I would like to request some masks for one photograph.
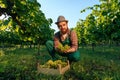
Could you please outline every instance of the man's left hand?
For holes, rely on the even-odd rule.
[[[65,53],[69,53],[70,51],[70,49],[69,49],[65,51],[63,52]]]
[[[70,53],[75,51],[75,49],[73,48],[71,48],[63,52],[66,53]]]

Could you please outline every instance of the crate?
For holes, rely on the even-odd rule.
[[[49,68],[41,68],[39,62],[37,65],[38,75],[40,73],[44,74],[53,75],[58,75],[63,74],[68,70],[70,69],[70,65],[68,60],[67,62],[67,66],[63,67],[59,64],[58,63],[58,68],[57,69]]]

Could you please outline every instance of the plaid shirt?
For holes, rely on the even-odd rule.
[[[70,35],[71,45],[70,44],[71,48],[74,48],[75,50],[75,52],[78,48],[78,41],[77,36],[75,31],[73,30],[70,31],[69,29],[67,32],[68,35]],[[60,35],[58,31],[56,34],[55,32],[54,41],[54,46],[56,50],[60,42],[61,35]]]

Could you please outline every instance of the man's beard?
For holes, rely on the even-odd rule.
[[[66,34],[68,30],[68,29],[68,28],[64,30],[66,31],[61,31],[62,34]]]

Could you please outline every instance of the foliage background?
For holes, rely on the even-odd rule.
[[[120,78],[120,68],[119,70],[120,64],[120,55],[119,51],[120,41],[120,2],[117,0],[100,0],[101,4],[99,5],[95,5],[82,10],[81,13],[85,12],[87,10],[91,10],[92,12],[87,16],[85,20],[80,19],[77,23],[76,27],[72,29],[74,29],[77,33],[79,42],[79,48],[81,55],[81,60],[77,62],[72,64],[71,69],[64,74],[66,75],[54,76],[41,74],[37,74],[37,68],[36,66],[37,62],[45,63],[47,60],[51,59],[44,45],[47,40],[49,39],[53,39],[54,31],[54,30],[50,28],[51,22],[52,24],[52,20],[51,18],[47,19],[46,18],[44,14],[40,9],[41,5],[35,0],[0,0],[0,16],[4,15],[4,18],[0,20],[0,80],[34,80],[45,79],[54,80],[58,79],[63,80],[96,80],[119,80]]]

